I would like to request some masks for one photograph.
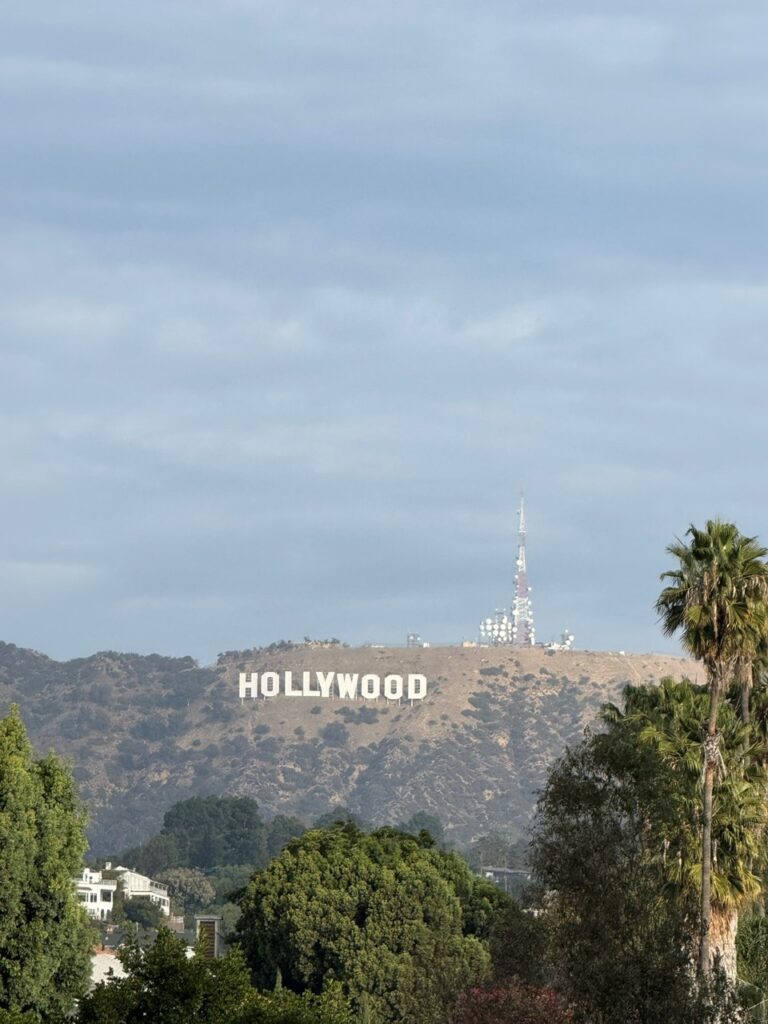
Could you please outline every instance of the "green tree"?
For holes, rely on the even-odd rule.
[[[308,992],[299,995],[284,988],[271,993],[259,993],[255,995],[248,1009],[233,1024],[364,1024],[360,1019],[353,1016],[338,984],[331,984],[326,991],[318,995]]]
[[[687,651],[704,664],[708,678],[709,704],[703,749],[704,783],[702,798],[701,842],[700,936],[698,974],[702,979],[711,968],[712,910],[711,876],[712,864],[712,810],[714,785],[721,766],[718,725],[718,711],[721,699],[739,667],[750,661],[766,631],[766,594],[768,590],[768,567],[764,561],[768,550],[758,545],[755,538],[744,537],[733,524],[710,520],[703,531],[691,525],[686,533],[691,543],[677,541],[666,549],[678,562],[677,567],[662,574],[662,580],[667,582],[656,604],[666,634],[672,635],[678,632]]]
[[[738,953],[739,979],[751,987],[749,1003],[753,1004],[768,998],[768,918],[763,914],[747,914],[740,920],[737,939]]]
[[[247,797],[197,796],[176,803],[165,813],[162,831],[146,843],[123,853],[119,859],[136,870],[153,877],[165,871],[177,868],[193,868],[209,871],[221,865],[252,864],[260,868],[268,862],[266,843],[267,830],[259,813],[257,801]]]
[[[367,1005],[372,1021],[443,1024],[461,990],[485,976],[489,961],[486,945],[468,929],[478,927],[482,906],[475,908],[476,921],[465,920],[464,906],[470,914],[474,882],[464,862],[390,828],[364,835],[350,823],[327,830],[313,829],[288,845],[281,855],[251,881],[241,902],[243,913],[237,931],[258,986],[271,987],[279,970],[286,989],[321,993],[329,981],[340,981],[359,1014]],[[456,879],[466,891],[457,893]]]
[[[695,993],[689,969],[697,931],[700,870],[701,761],[699,740],[702,717],[708,708],[708,689],[667,679],[658,687],[627,687],[623,712],[609,705],[603,712],[607,730],[566,753],[552,769],[538,808],[531,852],[533,870],[546,898],[551,967],[558,985],[592,1022],[610,1024],[618,1019],[629,1024],[680,1024],[708,1019],[717,999],[725,1007],[729,998],[727,991],[712,993],[705,983]],[[720,904],[748,902],[760,888],[755,872],[763,855],[765,771],[762,750],[745,744],[746,731],[733,708],[724,702],[720,716],[721,748],[727,770],[715,806],[713,833],[718,852],[712,888]]]
[[[222,929],[225,936],[232,934],[240,915],[240,909],[237,903],[246,887],[255,870],[255,865],[231,865],[218,868],[207,876],[207,880],[213,884],[215,891],[213,900],[203,908],[206,912],[219,915],[222,919]]]
[[[507,983],[515,979],[523,983],[538,986],[545,985],[551,980],[547,962],[548,930],[546,917],[526,912],[517,903],[513,902],[498,913],[492,923],[489,944],[494,982]]]
[[[659,1021],[680,1024],[691,1000],[687,952],[694,933],[693,907],[681,908],[665,896],[663,879],[655,869],[646,847],[645,812],[636,781],[623,765],[606,762],[606,751],[599,751],[592,742],[567,751],[551,771],[538,807],[531,852],[534,874],[546,896],[545,904],[550,939],[549,960],[556,986],[593,1024],[655,1024]]]
[[[240,953],[235,949],[222,959],[209,960],[197,955],[188,959],[185,943],[171,934],[167,929],[161,928],[153,945],[142,951],[134,940],[127,942],[118,954],[127,972],[127,977],[111,979],[98,985],[81,1003],[77,1019],[80,1024],[135,1024],[141,1020],[158,1024],[235,1024],[250,1006],[254,994],[250,984],[249,973]]]
[[[179,854],[178,866],[208,870],[220,865],[250,863],[261,865],[266,863],[266,831],[255,800],[245,797],[210,797],[193,797],[173,805],[165,815],[162,833],[175,839]]]
[[[435,850],[436,860],[442,875],[449,883],[459,899],[462,912],[464,934],[476,936],[486,942],[498,917],[510,904],[510,898],[503,890],[490,880],[475,875],[468,871],[466,863],[462,857],[454,852],[439,851]],[[434,844],[430,834],[422,831],[417,838],[421,846],[431,848]]]
[[[315,829],[325,829],[330,828],[339,823],[350,823],[362,831],[369,831],[371,827],[371,823],[363,819],[349,808],[340,806],[335,808],[330,809],[315,820],[312,826]]]
[[[441,847],[445,846],[445,832],[443,824],[438,816],[422,811],[417,811],[408,820],[401,823],[396,828],[405,833],[418,836],[420,832],[425,831],[431,836],[437,846]]]
[[[267,837],[266,841],[267,855],[270,860],[279,855],[291,839],[301,836],[306,830],[306,825],[297,817],[282,815],[276,815],[267,826]]]
[[[609,705],[602,715],[615,731],[623,731],[629,741],[652,746],[675,782],[662,787],[652,786],[643,797],[654,824],[654,832],[663,855],[659,855],[666,881],[687,897],[698,902],[701,888],[701,852],[702,776],[700,756],[701,724],[708,712],[709,696],[707,689],[666,679],[657,687],[630,687],[625,690],[625,712]],[[723,774],[717,788],[711,823],[713,861],[710,874],[712,903],[711,933],[715,950],[729,979],[736,979],[736,936],[739,912],[762,896],[761,870],[766,862],[766,795],[768,742],[753,736],[732,705],[723,700],[718,713],[719,745]]]
[[[0,1009],[18,1016],[27,1010],[50,1022],[64,1016],[87,985],[90,969],[91,928],[84,910],[78,905],[73,880],[81,869],[86,843],[84,832],[85,816],[77,797],[74,781],[68,769],[53,754],[36,761],[16,707],[0,723],[0,924]]]
[[[120,856],[120,862],[145,875],[155,878],[160,873],[178,866],[180,862],[180,855],[175,836],[162,833],[151,838],[147,843],[129,850]]]
[[[145,929],[158,928],[164,920],[164,915],[159,907],[146,898],[139,897],[123,900],[122,909],[124,919],[134,923]]]
[[[254,865],[244,864],[242,865],[228,865],[217,868],[207,876],[214,886],[215,893],[214,898],[217,903],[223,902],[238,898],[242,893],[256,869]]]
[[[206,877],[199,869],[187,868],[174,868],[161,873],[157,876],[157,881],[167,885],[169,893],[175,905],[175,912],[187,916],[192,914],[212,904],[216,895],[216,890],[212,880]]]

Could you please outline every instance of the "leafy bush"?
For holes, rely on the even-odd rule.
[[[341,716],[346,723],[351,724],[375,724],[379,716],[379,709],[369,705],[364,705],[358,708],[343,707],[334,713]]]
[[[473,988],[462,996],[451,1024],[569,1024],[573,1019],[573,1012],[564,1006],[559,996],[550,989],[532,987],[513,981],[508,987],[491,989]]]
[[[332,722],[324,726],[319,734],[328,746],[342,747],[346,745],[349,735],[347,728],[343,724],[336,722]]]
[[[126,900],[123,905],[123,912],[126,919],[133,922],[146,929],[158,928],[165,918],[159,907],[148,899],[139,897]]]
[[[138,720],[132,727],[130,731],[132,736],[138,740],[157,741],[162,740],[167,734],[167,725],[164,719],[160,717],[147,717]]]

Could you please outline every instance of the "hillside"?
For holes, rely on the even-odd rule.
[[[255,796],[266,813],[291,813],[310,821],[337,803],[377,822],[402,820],[421,809],[440,815],[455,838],[466,839],[493,828],[523,830],[550,762],[583,731],[603,702],[615,699],[626,682],[654,682],[666,675],[702,680],[698,666],[672,656],[449,647],[422,649],[317,647],[227,653],[214,667],[201,668],[191,659],[106,652],[60,664],[39,653],[0,643],[0,711],[17,702],[38,752],[53,748],[69,760],[91,814],[90,834],[94,853],[112,852],[136,843],[158,829],[168,805],[193,794],[225,793]],[[428,680],[428,694],[421,703],[280,697],[239,701],[238,673],[271,671],[360,673],[422,673]]]

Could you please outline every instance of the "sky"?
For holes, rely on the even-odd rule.
[[[669,542],[718,515],[768,542],[765,383],[768,366],[768,66],[764,58],[768,16],[762,3],[487,1],[151,0],[124,4],[42,0],[6,10],[0,44],[0,638],[65,659],[105,649],[192,655],[209,664],[219,652],[307,636],[401,644],[410,630],[435,643],[476,638],[479,620],[512,600],[518,495],[525,491],[529,569],[538,639],[548,641],[568,627],[581,649],[677,650],[660,630],[654,608]]]

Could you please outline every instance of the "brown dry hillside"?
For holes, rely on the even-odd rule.
[[[334,805],[345,805],[375,822],[396,822],[421,809],[440,815],[455,839],[465,840],[492,827],[523,831],[549,764],[570,743],[578,739],[603,702],[616,699],[624,684],[654,682],[666,675],[702,680],[698,666],[672,656],[449,647],[418,649],[303,646],[228,653],[214,667],[201,668],[191,659],[106,652],[62,664],[10,644],[0,644],[0,710],[18,702],[37,750],[53,748],[69,759],[91,814],[91,838],[94,852],[108,852],[131,845],[159,829],[164,811],[175,801],[192,794],[229,793],[255,796],[266,813],[292,813],[309,821]],[[268,671],[425,674],[429,693],[421,703],[280,697],[239,702],[238,673]]]

